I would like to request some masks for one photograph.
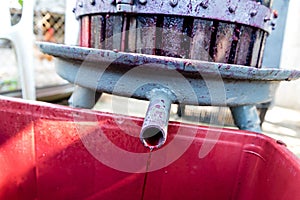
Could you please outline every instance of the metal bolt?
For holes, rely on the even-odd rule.
[[[78,5],[79,7],[83,7],[83,2],[79,2]]]
[[[146,4],[147,2],[147,0],[139,0],[139,3],[142,4]]]
[[[275,27],[276,23],[275,25],[275,22],[271,22],[271,26]]]
[[[234,13],[236,11],[237,7],[236,6],[234,7],[235,6],[230,6],[228,9],[230,13]]]
[[[170,4],[173,8],[174,7],[178,4],[178,0],[170,0]]]
[[[76,8],[73,8],[72,12],[75,13],[76,12]]]
[[[275,19],[278,18],[279,15],[277,10],[273,10],[273,16]]]
[[[94,6],[96,4],[95,0],[90,0],[90,4]]]
[[[250,12],[250,16],[253,17],[257,15],[258,11],[256,10],[251,10]]]
[[[207,9],[208,7],[208,0],[205,0],[201,2],[200,5],[202,8]]]
[[[264,22],[267,22],[271,20],[270,17],[265,17],[264,20]]]

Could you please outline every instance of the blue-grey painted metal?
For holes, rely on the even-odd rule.
[[[292,80],[300,77],[300,72],[295,70],[263,69],[258,69],[235,65],[213,63],[191,60],[141,54],[121,53],[105,50],[100,50],[78,47],[74,47],[45,43],[41,43],[40,46],[43,52],[57,56],[56,72],[62,77],[72,83],[99,92],[105,92],[128,97],[132,97],[140,99],[147,99],[146,93],[155,88],[166,87],[175,94],[177,98],[177,102],[188,105],[205,105],[228,106],[237,106],[261,103],[270,101],[273,97],[280,80]],[[130,91],[133,87],[135,91]]]
[[[216,63],[160,56],[109,51],[109,50],[94,49],[79,47],[73,47],[49,43],[39,43],[41,50],[45,53],[56,56],[56,70],[59,75],[70,82],[80,86],[79,98],[88,98],[82,103],[72,103],[84,107],[90,107],[93,103],[90,98],[92,98],[94,93],[104,92],[127,97],[132,97],[140,99],[150,99],[150,104],[146,118],[153,114],[151,110],[157,111],[154,102],[157,99],[162,99],[167,103],[158,106],[165,106],[164,116],[160,121],[161,125],[153,126],[145,121],[144,128],[141,132],[141,139],[145,145],[149,145],[149,141],[158,142],[151,145],[155,147],[161,146],[165,140],[167,131],[166,126],[168,120],[169,106],[170,102],[179,103],[182,105],[203,105],[226,106],[230,107],[237,126],[241,129],[260,132],[260,121],[254,105],[258,103],[269,102],[273,98],[276,89],[280,81],[296,79],[300,77],[300,72],[296,70],[282,70],[274,68],[267,68],[259,69],[236,65]],[[153,132],[158,133],[153,137],[147,141],[146,139]],[[151,91],[159,91],[161,92],[149,97]],[[161,91],[162,90],[169,91],[169,95]],[[86,87],[86,91],[81,89]]]
[[[263,132],[262,131],[260,125],[260,120],[257,111],[256,107],[253,105],[249,105],[247,106],[242,106],[232,107],[230,108],[231,110],[234,121],[237,127],[242,130],[247,130],[259,133]]]
[[[271,68],[264,68],[260,69],[239,65],[219,63],[177,58],[142,54],[120,52],[116,52],[108,50],[87,48],[83,47],[71,46],[42,42],[37,43],[43,53],[52,55],[61,59],[70,60],[70,63],[76,63],[81,65],[82,62],[88,63],[92,63],[92,65],[97,65],[99,69],[101,65],[109,64],[114,66],[119,69],[124,69],[129,66],[130,68],[141,65],[150,64],[149,68],[157,69],[174,70],[191,74],[198,73],[202,75],[213,77],[220,74],[222,78],[234,80],[257,81],[278,81],[299,79],[300,75],[300,71],[296,70],[292,70]]]
[[[78,86],[76,86],[73,91],[72,95],[69,100],[69,104],[71,107],[80,108],[84,108],[89,109],[93,108],[97,100],[100,98],[101,94],[96,92],[95,91],[95,90],[84,87]]]
[[[220,81],[213,78],[201,79],[201,76],[195,77],[182,77],[175,80],[172,77],[168,76],[170,70],[158,70],[154,68],[144,68],[143,72],[126,73],[126,81],[120,82],[125,72],[113,71],[110,69],[101,68],[101,65],[97,64],[86,63],[83,65],[75,61],[73,62],[69,60],[57,59],[56,64],[56,70],[59,75],[70,82],[88,88],[92,89],[96,87],[98,92],[99,91],[127,97],[132,97],[140,99],[147,99],[146,92],[156,88],[165,87],[170,89],[178,97],[177,102],[188,105],[205,105],[228,106],[233,106],[251,104],[255,104],[258,102],[264,102],[269,101],[274,97],[269,94],[274,94],[276,88],[279,82],[277,81],[254,81],[236,80],[224,79]],[[96,82],[87,82],[76,77],[84,76],[88,77],[99,76],[99,80]],[[135,88],[136,84],[141,87],[136,88],[134,92],[130,91],[131,88]],[[97,71],[106,71],[100,77]],[[196,99],[190,94],[194,92],[197,97]],[[215,85],[217,87],[208,87],[207,84]],[[186,84],[188,81],[189,85]]]
[[[145,116],[140,135],[140,139],[145,146],[151,149],[161,147],[165,142],[167,138],[168,123],[170,114],[170,110],[172,101],[174,101],[175,97],[171,92],[163,88],[154,89],[148,93],[149,105]]]

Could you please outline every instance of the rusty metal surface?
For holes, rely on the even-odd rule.
[[[142,127],[140,135],[140,139],[144,146],[150,148],[150,150],[161,147],[165,143],[167,138],[168,128],[168,123],[170,114],[171,104],[175,98],[172,98],[173,94],[169,91],[163,88],[158,89],[154,89],[148,93],[149,104],[144,121]]]
[[[271,25],[273,16],[271,11],[267,6],[263,5],[259,2],[247,0],[206,0],[198,1],[194,0],[186,1],[179,1],[175,4],[171,2],[163,0],[141,1],[135,1],[131,3],[120,1],[111,1],[95,0],[92,4],[90,0],[78,0],[74,12],[77,17],[102,13],[123,13],[155,15],[167,15],[188,16],[196,18],[225,21],[228,22],[237,23],[259,28],[269,32],[272,26]]]
[[[58,44],[39,42],[38,45],[43,52],[63,59],[75,60],[95,63],[97,65],[108,63],[115,65],[119,65],[118,67],[124,68],[147,64],[152,64],[148,67],[153,68],[171,70],[176,70],[182,72],[188,73],[192,76],[197,72],[201,72],[201,75],[213,76],[217,74],[220,74],[222,78],[234,80],[261,81],[281,81],[298,79],[300,76],[300,71],[294,70],[271,68],[264,68],[260,69],[247,67],[240,65],[228,64],[209,62],[205,62],[197,60],[183,59],[174,58],[170,57],[141,54],[120,52],[116,52],[108,50],[86,48],[82,47],[70,46]]]

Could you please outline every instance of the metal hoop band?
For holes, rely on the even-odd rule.
[[[142,1],[124,0],[111,1],[95,0],[78,0],[74,12],[77,18],[85,15],[104,14],[122,13],[152,15],[167,15],[186,16],[205,19],[224,21],[233,23],[237,23],[259,28],[267,32],[270,32],[273,22],[273,18],[271,9],[254,1],[246,0],[232,0],[228,1],[220,0],[207,0],[199,1],[193,0],[189,1],[183,0],[179,0],[176,4],[163,0]]]

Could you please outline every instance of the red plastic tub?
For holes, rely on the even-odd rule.
[[[270,138],[263,135],[247,132],[204,127],[175,123],[170,123],[168,141],[163,148],[151,152],[142,145],[138,138],[142,119],[115,115],[99,112],[73,109],[66,107],[33,102],[0,97],[0,199],[110,199],[150,199],[261,199],[265,200],[269,199],[300,200],[300,161],[285,146]]]

